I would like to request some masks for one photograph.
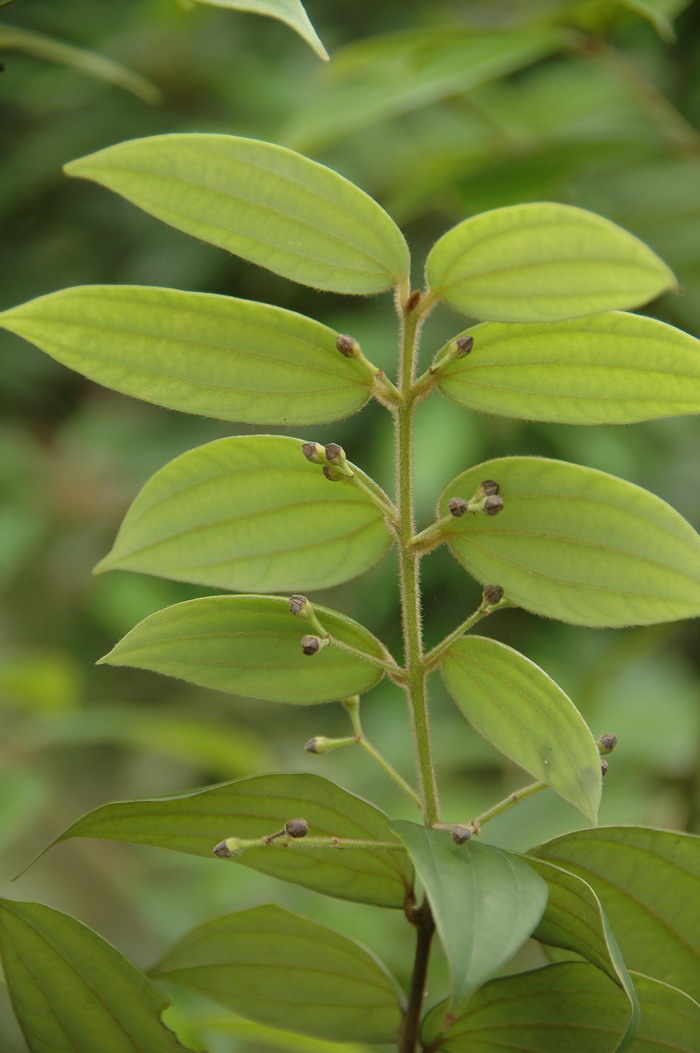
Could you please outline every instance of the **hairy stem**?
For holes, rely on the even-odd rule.
[[[428,705],[423,657],[421,622],[421,603],[419,579],[420,559],[411,546],[414,530],[413,431],[414,426],[415,402],[410,396],[415,370],[416,348],[421,318],[419,310],[402,310],[402,331],[399,384],[404,399],[396,413],[398,537],[400,565],[400,594],[407,692],[425,823],[430,826],[439,821],[439,802],[429,729]]]
[[[414,920],[417,930],[416,951],[411,979],[407,1006],[399,1033],[398,1048],[399,1053],[414,1053],[419,1038],[422,1008],[432,939],[435,929],[434,921],[426,898],[421,907],[416,910]]]
[[[380,752],[368,741],[362,726],[360,714],[360,701],[359,696],[352,696],[342,701],[350,717],[354,733],[354,742],[365,750],[382,768],[401,789],[418,807],[422,809],[422,800],[410,785]]]

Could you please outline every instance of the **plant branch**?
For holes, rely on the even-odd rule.
[[[229,837],[217,844],[212,852],[222,858],[235,858],[247,850],[264,848],[273,850],[284,849],[292,849],[299,850],[325,848],[338,850],[355,849],[406,851],[403,845],[397,841],[385,841],[332,837],[309,837],[270,835],[263,837],[248,839]]]
[[[424,666],[427,674],[434,670],[449,647],[481,620],[495,611],[513,605],[503,598],[496,604],[489,604],[484,596],[482,603],[476,611],[469,616],[439,643],[425,655]]]
[[[505,811],[512,806],[529,797],[547,788],[548,784],[543,781],[537,781],[511,793],[504,799],[465,825],[471,827],[475,834],[479,833],[482,826]]]
[[[419,574],[420,560],[412,546],[414,527],[413,437],[415,406],[410,394],[414,378],[417,340],[423,315],[418,309],[410,309],[408,303],[397,305],[402,321],[399,380],[404,399],[395,416],[396,423],[398,532],[401,610],[406,672],[406,688],[411,720],[425,822],[429,825],[439,821],[439,802],[429,729],[426,677],[423,665]]]
[[[400,788],[418,807],[422,810],[422,800],[410,785],[380,752],[368,741],[362,726],[360,714],[360,697],[356,695],[343,700],[342,704],[350,716],[354,733],[354,742],[365,750],[383,769]]]
[[[324,630],[323,637],[332,646],[379,668],[382,669],[397,680],[404,680],[406,676],[406,671],[399,666],[389,654],[388,659],[383,659],[343,641]]]
[[[435,925],[427,898],[420,907],[415,910],[413,921],[417,929],[416,949],[407,1005],[403,1018],[398,1038],[398,1053],[414,1053],[420,1034],[421,1017],[432,938],[435,930]]]

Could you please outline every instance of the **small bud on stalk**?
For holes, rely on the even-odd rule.
[[[482,508],[485,513],[490,516],[494,516],[500,513],[504,506],[504,500],[499,496],[494,494],[486,497],[483,502]]]
[[[493,480],[484,480],[480,485],[480,489],[484,496],[497,495],[500,491],[500,487],[498,483]]]
[[[322,641],[316,636],[308,634],[301,638],[301,645],[303,653],[308,656],[314,655],[321,649]]]
[[[308,834],[309,828],[308,822],[303,818],[296,817],[287,821],[284,828],[286,834],[294,838],[303,838]]]
[[[324,736],[315,736],[308,740],[304,747],[305,751],[315,754],[323,754],[342,747],[355,744],[357,740],[355,737],[333,738],[328,738]]]
[[[336,346],[342,355],[349,358],[354,357],[360,350],[360,346],[356,340],[351,336],[347,334],[339,334],[336,340]]]
[[[239,838],[232,837],[224,840],[217,844],[213,849],[213,853],[220,858],[232,858],[241,853],[243,849]]]
[[[315,464],[326,464],[325,448],[320,444],[315,442],[304,442],[302,445],[302,451],[307,460]]]
[[[458,518],[465,514],[468,510],[468,502],[461,498],[455,497],[450,499],[448,506],[449,511],[451,515]]]
[[[305,608],[309,608],[310,606],[308,599],[304,595],[296,594],[290,597],[289,603],[291,612],[296,616],[305,612]]]
[[[609,765],[608,761],[601,757],[600,765],[601,763],[601,772],[603,778],[607,775],[609,769]]]
[[[615,748],[617,744],[617,736],[611,733],[606,733],[597,740],[597,744],[600,754],[604,756],[612,752]]]
[[[472,836],[474,832],[470,826],[466,825],[458,825],[453,828],[452,833],[452,838],[455,843],[460,844],[466,843]]]
[[[498,605],[503,599],[504,595],[504,591],[502,587],[498,585],[488,585],[484,587],[482,595],[485,603],[490,606]]]
[[[462,337],[455,338],[455,345],[456,349],[455,358],[460,358],[465,357],[472,351],[474,344],[474,338],[471,336],[466,336]]]

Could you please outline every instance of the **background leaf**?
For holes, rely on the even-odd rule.
[[[700,993],[700,973],[697,968],[700,957],[700,914],[688,907],[696,901],[700,871],[700,837],[675,831],[656,830],[642,827],[609,826],[593,830],[582,830],[556,838],[532,850],[532,854],[584,878],[599,896],[629,967],[655,976],[662,981],[679,987],[696,999]]]
[[[293,29],[309,44],[319,57],[325,60],[329,58],[328,54],[312,25],[300,0],[196,0],[196,2],[255,13],[268,16],[279,20],[287,24]]]
[[[429,899],[438,932],[449,963],[452,980],[450,1012],[456,1014],[462,1010],[476,989],[517,951],[538,924],[547,903],[547,885],[521,858],[491,846],[472,841],[462,845],[456,844],[448,831],[430,829],[405,821],[395,821],[389,826],[406,845]]]
[[[106,387],[171,409],[252,424],[310,424],[341,418],[361,408],[369,396],[367,377],[335,348],[336,333],[325,325],[282,308],[228,297],[145,286],[83,286],[54,292],[0,314],[0,326],[36,344],[56,360]]]
[[[400,993],[384,966],[361,944],[299,915],[271,904],[210,920],[184,935],[151,972],[152,976],[197,990],[225,1007],[258,1021],[321,1038],[383,1042],[393,1042],[400,1024]]]
[[[643,243],[605,218],[572,206],[546,202],[509,206],[486,212],[463,221],[440,238],[427,257],[426,272],[433,294],[463,312],[488,321],[549,321],[639,306],[677,285],[669,268]]]
[[[289,818],[300,816],[308,821],[311,835],[383,841],[394,839],[388,828],[388,817],[374,806],[318,775],[300,773],[266,775],[185,793],[107,804],[88,813],[65,831],[54,843],[74,837],[94,837],[155,846],[210,858],[215,844],[228,837],[261,838],[280,829]],[[334,897],[400,909],[412,884],[412,867],[404,852],[382,849],[277,848],[273,845],[248,849],[233,862]]]
[[[601,795],[600,756],[591,732],[571,700],[545,672],[523,655],[499,642],[479,636],[466,636],[456,641],[443,656],[440,669],[451,696],[472,726],[499,750],[537,779],[545,782],[595,824]]]
[[[0,900],[0,952],[13,1005],[31,1053],[93,1053],[99,1048],[112,1053],[176,1053],[185,1049],[162,1023],[159,1016],[169,1003],[152,983],[118,951],[90,929],[71,917],[41,904]]]
[[[161,101],[161,92],[155,85],[143,77],[107,56],[69,44],[55,38],[14,26],[0,25],[0,45],[2,49],[18,50],[43,59],[73,68],[80,72],[120,87],[147,102],[155,105]]]
[[[391,218],[367,194],[335,172],[292,151],[270,143],[231,136],[199,134],[172,134],[138,139],[112,146],[66,165],[66,174],[90,179],[118,193],[147,212],[173,226],[300,283],[337,293],[376,294],[407,278],[409,259],[406,242]]]
[[[326,587],[354,578],[376,564],[393,542],[381,512],[369,497],[349,480],[328,481],[318,465],[310,464],[302,454],[301,440],[280,436],[243,436],[224,439],[191,450],[169,463],[147,482],[127,513],[111,552],[100,563],[96,570],[127,569],[239,591],[301,591]],[[370,489],[376,486],[360,470],[352,466]]]
[[[458,334],[473,337],[474,347],[467,357],[454,360],[438,372],[438,388],[445,396],[470,409],[521,419],[577,424],[621,424],[700,411],[700,340],[656,319],[619,312],[611,312],[584,318],[550,323],[484,323]]]
[[[595,469],[537,457],[507,457],[488,461],[458,476],[444,491],[439,502],[439,515],[447,515],[450,497],[470,498],[484,478],[497,481],[506,506],[498,516],[475,515],[452,520],[447,540],[453,554],[480,582],[500,584],[511,602],[539,614],[578,624],[602,627],[652,623],[696,616],[700,611],[700,539],[693,529],[676,511],[648,491]]]
[[[588,883],[568,871],[531,856],[533,867],[547,883],[549,895],[546,909],[537,928],[532,934],[533,938],[548,946],[573,951],[601,970],[624,991],[629,1003],[629,1013],[627,1026],[616,1049],[624,1049],[639,1031],[640,1011],[638,996],[616,939],[598,897]]]
[[[491,981],[476,993],[467,1011],[456,1021],[437,1048],[445,1053],[468,1053],[496,1045],[501,1050],[517,1053],[612,1053],[625,1026],[626,1009],[622,993],[596,969],[586,964],[567,962]],[[683,992],[645,976],[635,975],[642,1007],[642,1023],[639,1038],[628,1047],[629,1053],[667,1053],[669,1046],[681,1053],[695,1053],[697,1030],[700,1023],[700,1006]],[[444,1003],[432,1011],[424,1026],[425,1033],[437,1025],[444,1011]]]
[[[369,690],[384,676],[382,670],[332,645],[311,656],[303,655],[300,643],[309,626],[291,614],[287,598],[260,596],[217,596],[186,601],[157,612],[135,626],[100,662],[115,665],[133,666],[180,678],[207,687],[250,697],[304,705],[340,699]],[[386,654],[380,642],[361,625],[322,606],[314,608],[325,629],[340,640],[386,661]]]

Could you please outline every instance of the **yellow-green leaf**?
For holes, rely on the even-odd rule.
[[[334,171],[284,147],[257,140],[224,135],[186,133],[150,137],[119,143],[66,165],[67,174],[90,179],[118,193],[147,212],[173,226],[293,280],[319,289],[352,294],[376,294],[408,279],[409,258],[406,243],[395,223],[373,199]]]
[[[253,424],[310,424],[342,418],[362,407],[369,396],[369,380],[352,361],[336,351],[336,332],[322,324],[291,311],[265,304],[216,295],[142,286],[85,286],[60,290],[0,313],[0,326],[37,345],[59,362],[112,389],[171,409]]]
[[[334,837],[372,842],[398,842],[388,828],[388,817],[374,806],[316,774],[292,773],[257,776],[183,793],[105,804],[85,815],[60,835],[53,844],[74,837],[92,837],[155,846],[208,858],[217,866],[241,865],[334,897],[392,908],[402,908],[413,881],[413,872],[407,853],[382,846],[343,848],[314,847],[301,841],[296,848],[286,848],[273,841],[269,846],[248,849],[230,861],[214,860],[214,845],[231,836],[247,839],[262,838],[281,829],[290,817],[304,817],[309,825],[309,836]]]
[[[454,401],[473,410],[516,418],[576,424],[622,424],[668,416],[700,412],[700,340],[653,318],[620,312],[611,312],[578,319],[547,323],[532,322],[519,324],[487,322],[464,331],[459,337],[474,339],[473,348],[467,356],[454,359],[438,372],[439,391]]]
[[[196,2],[208,4],[215,6],[254,13],[270,17],[286,23],[300,35],[312,48],[321,59],[328,60],[328,54],[309,19],[307,14],[300,0],[196,0]]]
[[[0,952],[7,984],[14,1009],[31,1053],[130,1053],[181,1053],[185,1049],[159,1019],[169,1003],[155,985],[118,951],[89,928],[67,915],[42,904],[11,901],[0,900]]]
[[[601,793],[600,757],[592,734],[573,703],[557,684],[537,665],[505,644],[480,636],[466,636],[455,642],[444,655],[440,668],[449,692],[469,722],[499,750],[580,810],[592,823],[596,822]]]
[[[288,702],[304,705],[340,699],[370,690],[383,676],[382,669],[332,643],[311,656],[302,652],[301,641],[310,628],[291,613],[288,600],[280,597],[244,595],[208,597],[183,602],[155,613],[136,625],[100,662],[120,666],[132,666],[180,678],[202,686],[259,699]],[[318,605],[314,607],[324,629],[339,641],[385,662],[389,658],[381,642],[359,623]]]
[[[309,463],[301,453],[302,440],[278,436],[243,436],[219,440],[184,453],[155,474],[146,484],[127,513],[111,552],[95,570],[127,569],[239,591],[290,592],[323,588],[357,577],[378,561],[388,551],[392,540],[382,514],[370,497],[351,480],[328,481],[319,465]],[[354,465],[352,469],[369,489],[378,487]]]
[[[677,285],[670,269],[643,242],[605,218],[572,206],[545,202],[510,206],[482,213],[464,221],[441,237],[429,254],[425,271],[434,295],[468,315],[485,320],[523,322],[556,320],[639,306]]]
[[[153,977],[195,990],[231,1010],[255,1020],[318,1038],[393,1043],[399,1030],[401,993],[383,964],[361,944],[311,920],[274,905],[265,905],[208,921],[185,934],[151,971]]]
[[[655,623],[700,615],[700,538],[690,525],[670,506],[644,489],[595,469],[538,457],[505,457],[486,462],[458,476],[444,491],[439,502],[439,514],[448,516],[448,501],[454,497],[470,499],[484,479],[497,481],[504,501],[503,511],[493,516],[478,514],[454,518],[445,529],[449,546],[458,561],[482,583],[502,585],[507,599],[532,612],[577,624],[603,627]]]

